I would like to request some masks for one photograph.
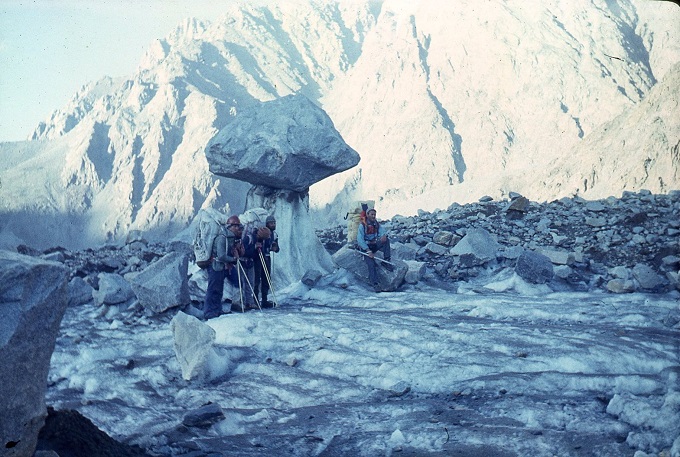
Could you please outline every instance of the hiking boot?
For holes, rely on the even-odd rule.
[[[274,303],[270,301],[263,301],[261,304],[262,308],[274,308]]]

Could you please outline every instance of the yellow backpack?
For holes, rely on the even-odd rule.
[[[369,209],[373,209],[375,205],[375,201],[371,200],[367,200],[363,201],[356,201],[346,215],[344,219],[348,221],[348,228],[347,243],[351,245],[356,243],[358,231],[360,224],[364,223],[366,219],[366,213]]]

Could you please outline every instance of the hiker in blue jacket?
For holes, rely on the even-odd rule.
[[[362,222],[358,229],[357,240],[357,244],[360,249],[368,255],[365,258],[368,270],[369,278],[376,292],[380,292],[381,290],[377,277],[375,255],[376,251],[382,251],[384,255],[384,260],[390,261],[391,257],[391,253],[390,244],[386,229],[376,220],[376,209],[369,209],[366,214],[366,220]],[[394,270],[391,264],[383,263],[382,265],[389,271]]]
[[[225,225],[221,229],[213,243],[212,260],[207,268],[208,278],[208,284],[203,309],[204,319],[210,319],[222,315],[222,301],[225,278],[238,287],[236,263],[244,253],[241,243],[242,226],[238,217],[234,215],[228,218]]]

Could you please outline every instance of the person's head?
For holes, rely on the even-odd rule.
[[[232,215],[227,219],[226,224],[226,228],[236,235],[241,236],[243,228],[243,226],[240,222],[240,220],[237,215]]]
[[[275,230],[276,228],[276,221],[275,217],[270,215],[266,219],[266,227],[271,230]]]
[[[376,218],[376,210],[372,208],[366,212],[367,219],[371,221],[374,221]]]

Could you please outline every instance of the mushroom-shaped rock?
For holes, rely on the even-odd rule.
[[[311,185],[327,177],[356,166],[360,159],[359,154],[346,144],[325,112],[302,95],[291,95],[253,106],[241,112],[235,119],[214,136],[205,149],[210,171],[215,174],[273,188],[302,192],[306,191]]]

